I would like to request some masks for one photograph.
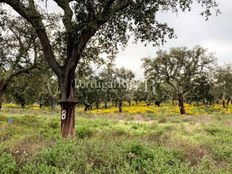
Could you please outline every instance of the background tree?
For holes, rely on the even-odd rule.
[[[41,62],[39,71],[33,71],[30,73],[31,79],[33,82],[34,80],[36,85],[34,85],[34,86],[37,92],[33,95],[36,96],[36,101],[40,106],[41,109],[44,106],[48,106],[50,107],[52,111],[54,111],[59,100],[59,91],[57,83],[57,79],[53,72],[52,72],[45,62]]]
[[[134,99],[137,105],[139,104],[137,103],[144,101],[148,107],[149,106],[153,103],[154,103],[155,99],[155,93],[156,95],[155,87],[152,85],[154,85],[151,80],[144,80],[146,81],[142,81],[138,83],[136,88],[134,92]]]
[[[115,106],[119,107],[119,111],[122,112],[122,107],[123,101],[127,101],[130,106],[132,99],[133,101],[132,95],[133,97],[133,83],[134,75],[131,71],[124,68],[116,68],[114,64],[112,63],[108,63],[106,67],[98,74],[96,74],[91,71],[90,71],[88,76],[84,76],[81,80],[79,85],[78,86],[78,98],[81,104],[82,103],[85,107],[85,111],[92,108],[95,103],[96,108],[99,109],[101,103],[104,103],[104,107],[108,109],[109,103],[114,102]]]
[[[145,71],[145,75],[147,79],[153,80],[157,83],[165,83],[169,85],[177,93],[179,104],[181,114],[186,114],[184,106],[184,96],[189,89],[189,85],[197,78],[202,74],[207,72],[208,69],[215,59],[212,54],[208,54],[206,50],[200,47],[196,47],[189,51],[187,48],[172,48],[169,53],[165,51],[158,51],[157,56],[153,59],[149,58],[145,58],[143,64]]]
[[[157,105],[159,108],[162,102],[167,100],[170,99],[171,99],[172,93],[173,93],[169,86],[165,84],[162,84],[156,83],[154,87],[153,85],[154,90],[155,94],[154,92],[155,98],[155,103],[154,101],[155,105]]]
[[[214,95],[213,97],[212,91],[214,87],[214,83],[213,83],[212,79],[209,78],[207,74],[201,74],[200,76],[195,78],[191,83],[189,86],[189,89],[186,95],[186,100],[191,104],[192,102],[196,102],[198,106],[199,104],[199,102],[203,102],[203,103],[207,108],[209,104],[210,106],[214,100]]]
[[[19,104],[23,109],[26,105],[30,104],[32,104],[37,103],[40,92],[38,92],[44,90],[42,85],[41,84],[43,79],[41,77],[38,71],[39,70],[35,70],[33,71],[32,71],[28,74],[23,74],[20,76],[18,76],[13,79],[12,80],[8,87],[6,91],[6,98],[7,98],[9,102],[13,102]],[[33,72],[36,71],[38,72]]]
[[[59,64],[52,46],[51,47],[53,40],[48,36],[42,14],[34,0],[30,0],[26,1],[22,0],[0,0],[0,3],[5,3],[9,5],[29,22],[39,37],[44,54],[44,56],[50,67],[58,77],[58,82],[61,93],[61,108],[63,116],[61,120],[61,129],[63,137],[75,136],[75,107],[76,103],[74,87],[75,89],[75,70],[83,54],[93,45],[100,48],[107,53],[113,53],[120,45],[124,45],[128,42],[129,35],[128,31],[133,32],[136,40],[152,42],[156,44],[164,42],[167,36],[171,38],[173,37],[173,30],[164,23],[157,21],[156,14],[161,11],[172,11],[176,12],[179,10],[183,11],[190,10],[193,2],[192,0],[167,1],[127,0],[91,0],[85,1],[81,0],[53,0],[63,11],[63,15],[60,17],[64,25],[64,29],[61,33],[64,45],[60,47],[64,52],[63,61]],[[217,6],[217,3],[213,0],[195,0],[206,8],[202,14],[207,16],[211,15],[210,9]]]
[[[144,98],[146,98],[145,87],[145,82],[143,81],[141,81],[137,83],[136,88],[134,91],[134,93],[133,98],[136,103],[137,106],[140,102],[147,100]]]
[[[152,104],[154,104],[160,107],[161,103],[171,98],[172,94],[172,92],[169,87],[165,84],[160,84],[156,83],[156,85],[153,81],[149,80],[147,80],[139,82],[135,90],[134,91],[134,98],[133,98],[137,105],[138,103],[139,102],[143,101],[145,102],[147,106],[150,106]]]
[[[76,94],[78,103],[80,105],[84,105],[85,107],[85,111],[93,108],[94,103],[96,107],[99,108],[102,101],[104,101],[104,91],[97,84],[101,84],[103,80],[102,81],[101,72],[100,74],[96,73],[93,69],[93,66],[98,72],[100,67],[104,65],[108,60],[113,61],[113,57],[109,57],[106,59],[101,58],[103,57],[96,57],[95,52],[96,50],[92,49],[94,50],[88,52],[88,55],[86,52],[86,58],[79,63],[78,67],[78,71],[76,72],[77,84]]]
[[[99,74],[101,82],[104,86],[103,92],[102,99],[104,103],[104,107],[107,109],[108,108],[110,103],[112,104],[113,100],[117,100],[114,98],[116,98],[115,93],[114,93],[112,85],[108,84],[110,83],[114,83],[114,75],[116,70],[115,65],[113,62],[108,62],[105,67]]]
[[[89,75],[91,76],[85,76],[85,77],[80,79],[80,84],[78,85],[77,92],[78,103],[85,106],[84,110],[86,111],[92,109],[94,104],[95,104],[96,108],[99,108],[100,103],[101,99],[101,88],[96,85],[99,81],[98,77],[94,74]]]
[[[42,60],[41,59],[41,54],[38,43],[36,40],[37,37],[33,29],[20,17],[6,16],[3,11],[1,15],[0,28],[1,35],[0,36],[0,90],[0,111],[2,107],[3,94],[6,90],[9,83],[13,78],[24,73],[29,73],[31,70],[36,68],[38,63],[38,59]]]
[[[217,96],[219,100],[222,100],[223,107],[225,108],[226,106],[226,98],[227,100],[228,105],[231,100],[232,96],[232,72],[231,65],[225,65],[221,67],[218,67],[215,72],[215,83],[214,92],[216,96]]]
[[[58,104],[59,92],[57,82],[57,78],[56,80],[54,76],[49,77],[51,78],[46,78],[44,81],[44,85],[43,83],[44,89],[44,95],[47,100],[48,104],[53,112],[54,110],[55,112],[56,105]]]
[[[119,112],[122,112],[123,100],[128,99],[128,95],[131,94],[132,94],[132,90],[134,83],[134,78],[135,76],[133,72],[124,68],[119,68],[121,69],[116,69],[113,80],[114,78],[113,84],[117,85],[115,86],[117,87],[113,88],[113,92],[115,95],[115,99],[118,104],[119,110]]]

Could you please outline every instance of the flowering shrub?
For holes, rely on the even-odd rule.
[[[179,115],[180,113],[178,105],[174,105],[170,103],[162,103],[161,107],[158,107],[155,105],[148,106],[144,103],[142,102],[138,105],[134,104],[130,106],[128,106],[125,102],[123,106],[123,111],[124,113],[135,114],[144,114],[148,113],[158,115],[166,115],[170,116],[175,115]],[[232,114],[232,106],[229,106],[225,108],[223,108],[223,106],[219,104],[215,104],[211,106],[207,107],[203,105],[198,106],[189,104],[185,104],[185,109],[187,114],[196,116],[203,115],[208,115],[216,113],[219,114],[224,115],[228,115]],[[87,111],[88,113],[93,114],[101,114],[118,113],[119,109],[118,108],[113,106],[106,109],[103,106],[99,108],[101,109],[95,109]],[[33,110],[37,111],[41,109],[39,105],[40,104],[31,104],[33,105],[28,105],[24,108],[31,110]],[[3,107],[8,108],[14,108],[16,109],[21,107],[17,104],[9,103],[8,104],[4,104]],[[82,107],[77,107],[76,111],[79,113],[79,112],[83,112],[84,108]],[[48,111],[51,109],[48,107],[44,107],[43,105],[42,110]]]
[[[178,105],[166,104],[164,104],[160,107],[158,107],[154,105],[150,106],[146,106],[146,105],[142,103],[138,105],[126,106],[123,107],[123,112],[131,114],[138,114],[151,113],[157,115],[179,115],[180,113]],[[185,104],[185,108],[188,115],[192,115],[196,116],[203,115],[208,115],[214,113],[216,113],[226,115],[232,114],[232,107],[223,108],[223,106],[218,104],[213,105],[208,107],[202,106],[204,105],[198,106],[187,104]],[[107,109],[102,108],[98,109],[94,109],[87,112],[94,114],[99,114],[116,113],[118,112],[118,108],[116,107],[111,107]]]
[[[14,103],[4,103],[3,106],[3,108],[17,108],[15,109],[20,108],[21,108],[20,105],[18,105]],[[25,109],[40,110],[41,109],[39,105],[39,104],[34,103],[36,104],[27,105],[26,104]],[[41,107],[44,109],[42,110],[49,110],[49,107],[44,107],[45,106]]]

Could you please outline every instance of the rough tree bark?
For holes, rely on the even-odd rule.
[[[151,102],[145,101],[146,105],[149,106],[151,105]]]
[[[3,98],[3,94],[0,90],[0,112],[2,110],[2,106]]]
[[[227,107],[230,103],[231,102],[232,102],[231,98],[227,100]]]
[[[26,103],[24,98],[21,96],[16,96],[21,107],[21,108],[25,108]]]
[[[178,93],[179,109],[180,109],[181,116],[182,115],[186,114],[185,108],[184,105],[184,100],[183,93]]]
[[[160,107],[161,103],[162,103],[162,99],[159,101],[155,101],[155,105],[159,107]]]
[[[98,101],[97,101],[95,105],[96,105],[96,109],[99,109],[99,105],[100,105]]]
[[[222,106],[223,104],[223,108],[226,108],[226,102],[223,98]]]
[[[108,106],[106,101],[104,104],[105,109],[108,109]]]
[[[119,99],[119,112],[122,113],[122,99]]]
[[[24,110],[26,103],[25,105],[25,100],[21,100],[23,101],[20,101],[21,108],[23,108]]]
[[[69,138],[75,137],[75,109],[77,102],[75,98],[75,77],[73,72],[70,76],[69,74],[65,79],[58,79],[61,92],[61,103],[60,101],[61,109],[61,133],[63,138]]]
[[[223,94],[222,98],[223,102],[222,101],[223,108],[226,108],[226,100],[225,102],[226,98],[225,100],[226,96],[226,91],[225,93],[226,90],[224,86],[223,90]]]
[[[4,83],[4,80],[0,80],[0,112],[2,110],[3,96],[4,93],[6,89],[7,85],[8,84]]]
[[[137,106],[139,104],[138,101],[139,100],[135,100]]]
[[[66,102],[60,102],[61,108],[61,129],[62,137],[66,138],[69,137],[74,137],[75,135],[75,110],[76,102],[68,101],[64,101]]]

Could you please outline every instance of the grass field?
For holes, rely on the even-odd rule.
[[[21,174],[84,174],[99,173],[109,174],[113,173],[126,174],[180,174],[199,173],[206,174],[219,173],[232,174],[232,113],[230,107],[224,110],[219,106],[214,106],[207,110],[202,107],[202,111],[196,112],[192,106],[187,106],[187,112],[190,110],[189,115],[181,116],[169,105],[165,105],[160,108],[153,106],[147,109],[143,106],[135,112],[135,106],[125,108],[125,113],[120,114],[116,112],[116,108],[111,108],[109,112],[105,110],[94,110],[86,113],[81,111],[83,109],[77,109],[76,132],[76,138],[72,140],[61,140],[60,135],[59,112],[53,112],[48,109],[39,109],[35,106],[30,108],[22,109],[15,107],[6,107],[0,114],[0,174],[16,173]]]

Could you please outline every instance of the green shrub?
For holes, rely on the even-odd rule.
[[[82,139],[87,137],[88,138],[92,136],[93,135],[93,131],[91,129],[84,127],[78,127],[77,130],[77,136]]]
[[[106,134],[111,137],[114,138],[116,138],[122,136],[129,136],[129,133],[125,130],[121,128],[115,128],[117,129],[113,129],[106,133],[103,134]]]
[[[55,167],[51,166],[41,163],[43,164],[39,164],[35,166],[34,165],[30,165],[30,164],[25,166],[21,171],[21,173],[28,174],[56,174],[60,171]]]
[[[72,162],[76,161],[74,155],[74,151],[75,143],[68,142],[66,143],[58,142],[54,147],[46,149],[35,155],[31,157],[31,158],[26,164],[20,171],[20,173],[31,174],[44,174],[49,173],[54,174],[58,173]]]
[[[39,117],[26,115],[21,117],[16,117],[14,118],[14,122],[18,125],[31,127],[36,128],[40,127],[43,123],[42,120],[43,122],[42,118],[41,120],[38,118]]]
[[[163,174],[182,173],[187,173],[188,170],[187,165],[182,162],[182,157],[180,153],[176,151],[171,151],[166,149],[162,147],[152,148],[135,142],[135,143],[130,144],[125,148],[126,150],[126,161],[129,165],[132,171],[136,171],[133,173],[156,173]]]
[[[16,170],[16,162],[14,158],[13,159],[12,155],[4,153],[0,156],[0,173],[3,174],[10,174],[15,172]]]
[[[3,142],[9,140],[16,134],[19,132],[20,132],[20,128],[17,127],[13,125],[8,125],[0,131],[0,142]]]
[[[48,127],[54,129],[58,129],[60,125],[60,123],[56,120],[52,120],[48,122]]]
[[[3,121],[1,122],[6,122],[7,121],[7,117],[4,115],[0,115],[0,122]]]

